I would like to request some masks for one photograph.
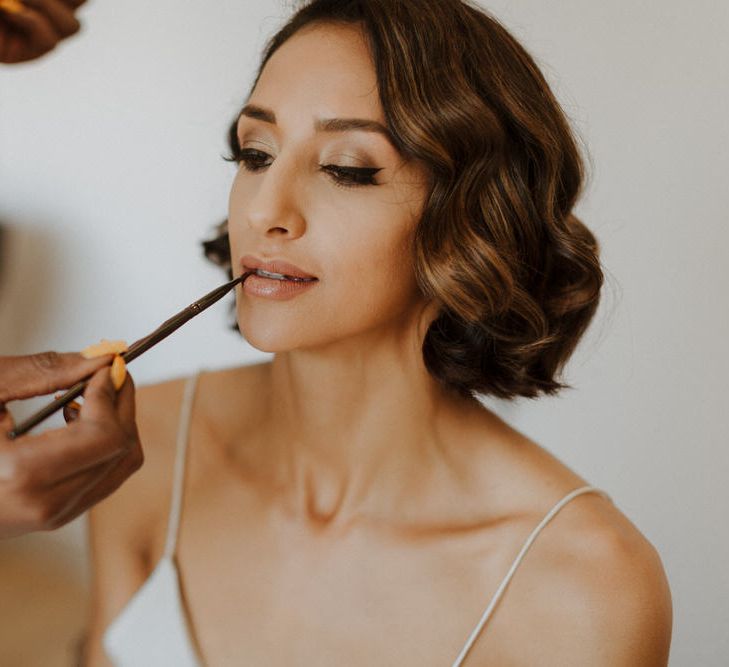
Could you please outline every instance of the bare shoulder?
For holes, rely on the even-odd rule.
[[[136,393],[136,418],[145,459],[142,467],[113,494],[93,509],[91,515],[92,530],[103,531],[106,525],[113,526],[118,540],[124,540],[129,547],[144,554],[145,558],[149,557],[150,543],[160,532],[158,528],[169,503],[162,501],[170,489],[176,430],[185,379],[177,379],[156,384],[139,387]]]
[[[652,544],[619,509],[607,501],[597,497],[587,501],[587,497],[573,500],[573,506],[564,507],[561,524],[555,524],[553,534],[545,539],[539,566],[545,586],[544,596],[536,603],[543,613],[548,608],[557,608],[553,620],[555,632],[570,628],[570,658],[574,663],[616,667],[638,665],[649,667],[667,666],[672,624],[672,608],[670,591],[660,556]],[[566,664],[556,659],[564,654],[558,645],[554,664]]]
[[[479,644],[486,664],[497,655],[496,664],[534,664],[563,667],[590,665],[597,667],[661,667],[667,665],[671,637],[672,609],[670,590],[660,556],[653,545],[611,499],[592,491],[578,495],[564,504],[538,534],[510,582]],[[499,506],[506,528],[500,543],[508,545],[496,574],[490,573],[489,588],[504,574],[528,536],[556,504],[573,490],[591,484],[536,443],[506,427],[499,457],[490,464],[503,488],[488,503]],[[492,475],[484,464],[484,476]]]
[[[660,556],[652,544],[612,502],[597,494],[587,493],[573,499],[565,505],[537,537],[514,580],[514,596],[505,616],[517,614],[540,640],[537,645],[522,640],[519,650],[524,652],[517,663],[563,666],[590,664],[595,667],[664,667],[668,662],[672,623],[672,608],[670,591]]]

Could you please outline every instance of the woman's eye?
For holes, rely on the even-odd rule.
[[[256,172],[270,164],[265,162],[269,156],[264,152],[253,149],[237,149],[235,156],[235,161],[243,165],[247,171]]]
[[[321,166],[322,171],[329,173],[333,178],[336,184],[343,187],[352,187],[366,185],[377,185],[374,179],[374,175],[382,169],[380,168],[366,168],[344,167],[329,164]]]
[[[330,175],[334,181],[336,185],[344,187],[353,187],[367,185],[377,185],[374,179],[375,174],[382,168],[343,167],[338,165],[328,164],[321,166],[321,170]],[[234,159],[249,172],[257,172],[271,164],[269,160],[270,156],[266,153],[258,150],[241,148],[237,150]]]

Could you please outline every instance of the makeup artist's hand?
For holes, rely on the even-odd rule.
[[[109,372],[110,355],[86,360],[78,354],[43,353],[35,355],[0,358],[0,538],[10,537],[37,530],[50,530],[65,524],[114,491],[142,464],[143,457],[135,421],[134,386],[129,375],[118,392],[114,391]],[[13,418],[4,406],[8,401],[46,394],[71,386],[90,373],[94,373],[84,393],[84,402],[76,418],[66,427],[8,440],[6,433],[14,427]]]
[[[0,62],[8,64],[29,61],[44,55],[55,47],[59,41],[76,33],[79,29],[80,25],[74,14],[76,10],[86,0],[0,0]]]

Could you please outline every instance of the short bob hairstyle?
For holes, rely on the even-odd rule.
[[[552,394],[569,387],[558,377],[597,309],[603,278],[595,236],[571,213],[584,181],[583,162],[567,119],[534,60],[501,24],[479,7],[464,0],[312,0],[304,3],[268,42],[251,92],[270,57],[299,29],[315,23],[353,24],[362,27],[370,48],[387,125],[404,159],[419,161],[430,174],[429,193],[414,236],[411,259],[420,291],[439,305],[438,315],[427,330],[422,349],[426,369],[442,384],[463,396],[490,395],[505,399]],[[218,229],[219,237],[204,243],[206,256],[231,271],[230,249],[225,221]],[[235,122],[228,133],[233,155],[238,151]]]

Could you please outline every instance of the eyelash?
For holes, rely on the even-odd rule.
[[[321,170],[331,175],[336,185],[345,188],[359,187],[369,185],[378,185],[373,176],[382,168],[364,168],[344,167],[330,164],[321,166]],[[235,162],[243,165],[247,171],[254,173],[269,165],[259,163],[269,157],[265,152],[257,150],[236,148],[232,157]]]

